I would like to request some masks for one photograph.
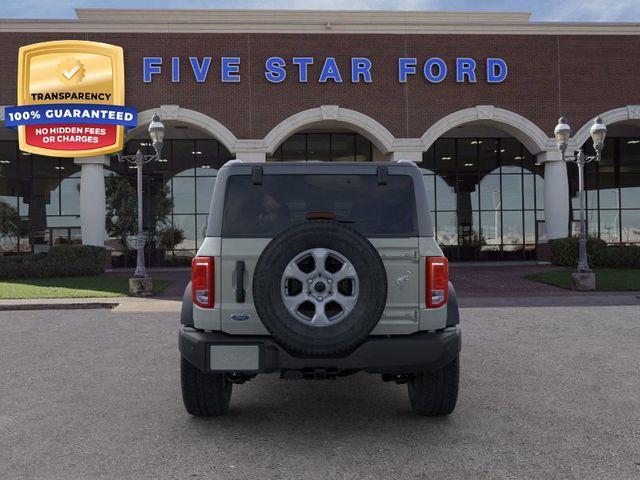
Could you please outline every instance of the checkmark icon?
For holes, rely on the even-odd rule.
[[[74,68],[69,71],[65,70],[62,70],[62,72],[66,79],[70,79],[79,71],[80,67],[80,65],[76,65]]]

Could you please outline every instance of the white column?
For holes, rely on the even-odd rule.
[[[418,163],[422,161],[422,151],[393,151],[391,160],[395,162],[399,160],[409,160]]]
[[[234,155],[236,155],[236,159],[246,162],[266,162],[266,152],[238,152]]]
[[[109,165],[109,158],[105,155],[101,156],[82,158],[77,158],[73,161],[81,166],[80,197],[80,212],[82,243],[86,245],[104,246],[105,238],[105,225],[106,209],[105,186],[103,167]]]
[[[566,162],[562,161],[560,153],[553,151],[539,153],[537,157],[538,162],[544,164],[544,192],[545,214],[545,222],[547,233],[549,239],[564,238],[568,236],[569,208],[569,189]]]

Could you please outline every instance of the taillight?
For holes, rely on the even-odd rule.
[[[446,258],[442,257],[428,257],[426,260],[426,306],[429,308],[436,308],[446,304],[448,296],[448,262]]]
[[[214,305],[214,271],[215,265],[213,257],[195,257],[192,261],[192,271],[191,275],[192,289],[192,299],[194,304],[203,308],[212,308]]]

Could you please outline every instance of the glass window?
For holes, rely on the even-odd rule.
[[[435,176],[435,185],[436,197],[434,207],[438,210],[455,210],[457,206],[455,189],[452,185],[448,184],[446,180],[440,176]],[[454,178],[451,180],[455,180],[455,176]]]
[[[481,224],[482,234],[487,245],[500,245],[502,242],[502,221],[500,211],[496,210],[497,211],[481,211]]]
[[[273,175],[266,175],[261,186],[252,185],[250,175],[234,175],[229,178],[226,187],[226,198],[223,216],[223,235],[230,237],[271,237],[292,225],[306,221],[307,216],[315,212],[329,213],[338,221],[348,222],[352,228],[367,236],[417,236],[417,223],[412,178],[405,175],[390,175],[386,185],[379,185],[375,175],[297,175],[293,178],[289,175]]]
[[[0,177],[13,177],[17,176],[18,170],[18,158],[17,145],[15,141],[0,141]]]
[[[194,165],[194,157],[196,157],[195,142],[192,140],[172,140],[171,171],[177,176],[192,176],[195,174]]]
[[[522,179],[521,175],[502,175],[502,201],[503,203],[502,208],[506,210],[520,210],[523,208],[522,201]]]
[[[437,241],[442,245],[458,245],[458,239],[457,216],[456,212],[436,212],[437,232]]]
[[[478,152],[479,148],[485,149],[488,145],[484,139],[463,139],[458,139],[456,143],[457,163],[457,173],[474,173],[478,171]],[[490,143],[495,144],[495,140]],[[488,149],[492,149],[490,145]]]
[[[640,174],[640,137],[634,138],[619,138],[620,166],[621,179],[624,174],[634,173]],[[608,139],[605,143],[605,150],[606,150],[610,142]]]
[[[427,174],[423,176],[424,183],[427,191],[429,206],[430,210],[433,211],[435,207],[435,192],[434,181],[435,183],[434,177],[436,176]]]
[[[197,237],[196,228],[195,215],[173,215],[173,228],[180,228],[183,232],[185,240],[175,247],[176,250],[196,250]]]
[[[511,138],[502,138],[500,141],[500,148],[501,170],[503,174],[520,174],[522,171],[522,166],[524,158],[523,148],[519,141]]]
[[[620,181],[621,205],[622,208],[640,208],[640,174],[626,173],[628,174],[621,175]]]
[[[195,179],[186,177],[175,177],[172,182],[173,201],[174,205],[173,209],[174,213],[195,213]]]
[[[80,215],[80,178],[65,178],[60,182],[61,198],[61,215]]]
[[[422,168],[427,169],[433,172],[434,168],[434,161],[435,149],[433,145],[427,151],[422,153],[422,162],[418,166]]]
[[[454,139],[439,139],[435,145],[435,165],[436,173],[442,176],[451,175],[455,175],[457,171],[456,168],[456,143]]]
[[[355,135],[351,134],[331,134],[331,146],[332,152],[331,157],[333,161],[354,161],[355,157]]]
[[[330,134],[307,134],[306,155],[307,160],[322,161],[331,161],[331,138]]]
[[[600,238],[609,243],[616,243],[620,242],[620,238],[619,234],[620,230],[620,214],[619,210],[604,210],[600,209],[600,223],[599,227],[600,231]],[[597,232],[588,232],[592,234]]]
[[[32,167],[32,177],[58,177],[60,169],[59,158],[48,157],[37,155],[30,155]]]
[[[536,244],[536,216],[534,211],[524,211],[524,240],[525,244]]]
[[[640,243],[640,210],[626,210],[622,212],[621,220],[622,232],[622,242],[629,243]]]
[[[214,186],[216,177],[198,177],[196,180],[196,190],[197,194],[196,199],[196,213],[208,213],[211,202],[213,191]]]
[[[197,221],[197,247],[200,247],[206,236],[207,224],[208,215],[197,215],[196,219]]]
[[[534,175],[524,175],[522,181],[523,179],[523,197],[524,205],[523,205],[525,209],[535,209],[535,179],[536,179]]]
[[[478,143],[479,157],[479,163],[478,168],[481,175],[485,175],[495,171],[498,167],[498,142],[494,139],[477,139],[483,143]]]
[[[356,135],[356,161],[372,161],[372,152],[373,148],[371,142],[367,139],[361,135]]]
[[[282,155],[283,161],[302,161],[306,160],[306,136],[302,134],[294,134],[282,143]]]
[[[194,155],[196,166],[196,174],[206,176],[211,175],[211,169],[219,168],[218,161],[218,141],[211,139],[207,140],[195,140]]]
[[[482,210],[492,210],[501,208],[501,200],[500,175],[495,174],[484,176],[481,180],[479,185],[480,195],[480,204]]]
[[[477,175],[473,174],[471,175],[459,175],[457,178],[457,185],[456,192],[457,190],[456,201],[458,210],[468,210],[472,209],[476,210],[479,208],[478,201],[478,179]]]
[[[521,211],[504,211],[502,215],[503,229],[502,235],[505,248],[509,245],[520,245],[524,243],[523,220],[523,216]]]

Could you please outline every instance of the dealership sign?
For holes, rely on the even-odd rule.
[[[281,83],[288,79],[302,83],[314,82],[323,83],[341,83],[345,82],[358,83],[373,83],[375,67],[370,57],[348,57],[347,66],[340,67],[335,57],[316,58],[312,57],[291,57],[271,56],[264,60],[264,78],[271,83]],[[492,57],[479,60],[469,57],[459,57],[448,60],[438,57],[430,57],[422,59],[414,57],[399,57],[396,66],[397,82],[406,83],[412,78],[422,77],[427,83],[437,84],[451,77],[458,83],[475,83],[480,80],[490,84],[501,83],[507,79],[508,67],[505,59]],[[155,77],[167,72],[173,83],[181,82],[182,71],[186,69],[187,75],[199,83],[207,81],[212,65],[212,57],[172,57],[167,61],[162,57],[143,57],[143,83],[152,83]],[[219,80],[223,83],[239,83],[241,79],[241,57],[219,57]]]
[[[39,43],[19,48],[18,77],[18,106],[5,108],[5,126],[18,128],[20,149],[26,152],[59,157],[84,157],[115,152],[123,149],[124,127],[136,127],[137,117],[135,109],[124,106],[124,65],[122,48],[104,43],[71,40]]]

